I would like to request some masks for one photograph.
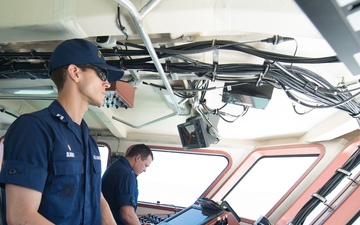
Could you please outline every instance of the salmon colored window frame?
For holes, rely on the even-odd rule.
[[[181,153],[204,154],[212,155],[217,156],[222,156],[226,158],[228,162],[228,164],[225,168],[219,175],[202,194],[202,195],[198,197],[207,197],[209,194],[220,181],[224,176],[224,175],[228,173],[233,164],[233,159],[232,161],[231,155],[224,151],[219,150],[203,149],[194,149],[190,151],[175,147],[158,146],[152,145],[147,145],[153,150],[166,151],[170,152],[172,151]],[[139,206],[143,207],[154,208],[164,208],[160,205],[156,205],[156,206],[151,203],[145,202],[139,202]],[[195,198],[194,201],[196,200]]]
[[[318,155],[317,159],[314,162],[297,181],[269,211],[265,216],[269,217],[273,211],[273,209],[277,208],[286,198],[299,184],[311,170],[315,167],[317,163],[321,160],[325,153],[325,149],[323,145],[317,144],[302,144],[298,145],[277,146],[258,148],[252,151],[234,171],[219,189],[211,198],[216,199],[222,199],[233,187],[252,167],[257,161],[264,157],[292,156],[314,155]],[[251,223],[251,224],[255,221],[250,219],[244,218],[240,218],[244,222]]]
[[[285,225],[289,223],[295,216],[298,212],[309,199],[312,194],[317,192],[317,190],[325,184],[333,175],[335,170],[342,167],[342,166],[351,156],[357,149],[360,144],[360,138],[353,141],[338,155],[334,161],[330,163],[320,176],[315,180],[301,196],[279,219],[276,224],[279,225]],[[347,221],[358,212],[359,208],[359,202],[360,190],[358,187],[347,200],[343,202],[331,216],[327,220],[324,224],[346,224]]]

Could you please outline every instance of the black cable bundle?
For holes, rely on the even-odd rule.
[[[324,108],[335,107],[347,112],[356,119],[360,125],[360,105],[355,98],[359,93],[353,95],[347,89],[347,87],[335,87],[314,72],[298,67],[292,65],[294,63],[333,63],[338,61],[336,56],[313,58],[293,56],[259,50],[247,44],[232,41],[222,40],[211,40],[184,44],[175,46],[155,48],[156,53],[159,59],[166,59],[173,58],[178,59],[178,62],[171,62],[171,60],[166,60],[161,64],[166,74],[170,74],[174,73],[192,75],[213,81],[221,81],[237,83],[252,83],[258,85],[265,83],[284,90],[289,98],[301,105],[311,108]],[[30,52],[14,53],[0,52],[0,78],[16,78],[47,79],[48,61],[52,52],[40,52],[32,51]],[[125,43],[117,42],[118,46],[112,49],[101,49],[102,53],[107,59],[107,63],[113,66],[121,68],[125,70],[133,70],[151,72],[157,73],[157,69],[153,63],[145,46],[127,42]],[[246,63],[216,64],[207,63],[192,59],[189,55],[220,50],[249,54],[258,57],[263,58],[265,63],[263,65]],[[276,44],[282,41],[289,41],[294,39],[275,36],[271,38],[258,41]],[[194,96],[193,90],[183,90],[177,89],[177,95],[186,98],[190,96]],[[282,66],[279,62],[291,63],[291,65]],[[303,100],[299,95],[305,96],[308,100]],[[178,94],[187,91],[193,94]],[[207,91],[203,86],[201,91]]]
[[[287,66],[283,66],[279,63],[275,63],[275,66],[279,68],[279,70],[269,70],[269,72],[282,87],[282,88],[286,93],[289,98],[300,104],[310,108],[327,108],[334,107],[347,112],[356,119],[360,126],[360,120],[359,116],[360,112],[360,103],[354,98],[360,94],[358,93],[353,95],[343,87],[335,87],[322,77],[311,71],[299,67]],[[297,92],[309,98],[318,102],[316,105],[307,103],[295,96],[292,92]]]
[[[167,63],[170,72],[182,72],[199,74],[213,71],[213,64],[210,64],[197,61],[183,55],[188,55],[202,53],[217,50],[222,50],[240,52],[256,56],[266,60],[290,63],[324,63],[339,62],[336,56],[317,58],[300,57],[281,54],[258,50],[250,46],[238,42],[217,40],[215,43],[212,41],[206,41],[191,43],[170,47],[155,48],[157,55],[160,59],[172,57],[184,61],[180,63]],[[112,49],[101,49],[104,56],[110,58],[107,63],[119,67],[120,61],[124,69],[129,70],[131,69],[157,72],[156,68],[152,64],[152,60],[144,46],[130,43],[119,43],[119,47],[124,46],[125,50],[116,48]],[[20,64],[26,63],[25,60],[39,60],[43,61],[44,65],[47,64],[52,52],[42,52],[30,51],[32,52],[10,53],[8,52],[0,53],[0,65],[12,63]],[[225,64],[218,67],[217,74],[233,74],[244,73],[253,74],[259,71],[257,64],[245,69],[243,64]],[[24,68],[32,71],[37,69],[27,64],[28,67]],[[0,73],[5,68],[0,67]],[[118,60],[113,60],[114,57],[118,57]],[[127,49],[130,47],[134,49]],[[133,59],[134,56],[138,58]],[[251,70],[255,68],[255,71]]]

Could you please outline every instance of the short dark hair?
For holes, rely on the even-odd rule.
[[[133,157],[137,155],[140,155],[142,160],[145,160],[150,154],[153,161],[154,159],[153,154],[150,148],[144,144],[137,144],[129,147],[126,153],[126,157]]]
[[[59,91],[63,89],[65,81],[67,77],[66,75],[67,73],[67,67],[60,67],[62,68],[58,68],[51,72],[51,78],[54,83]]]

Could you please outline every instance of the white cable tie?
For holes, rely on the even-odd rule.
[[[314,193],[313,192],[312,197],[314,197],[318,199],[327,207],[332,210],[333,210],[333,208],[325,202],[327,202],[327,199],[325,197],[318,195],[320,194]]]
[[[354,183],[358,185],[359,183],[355,180],[352,178],[351,177],[352,173],[349,171],[339,168],[335,171],[338,172],[339,172],[345,175],[346,175],[347,178]]]

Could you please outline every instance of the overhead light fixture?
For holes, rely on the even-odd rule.
[[[0,92],[6,94],[27,95],[44,95],[55,94],[56,92],[54,88],[55,87],[48,85],[50,86],[40,86],[34,87],[16,88],[2,88],[1,87]]]

